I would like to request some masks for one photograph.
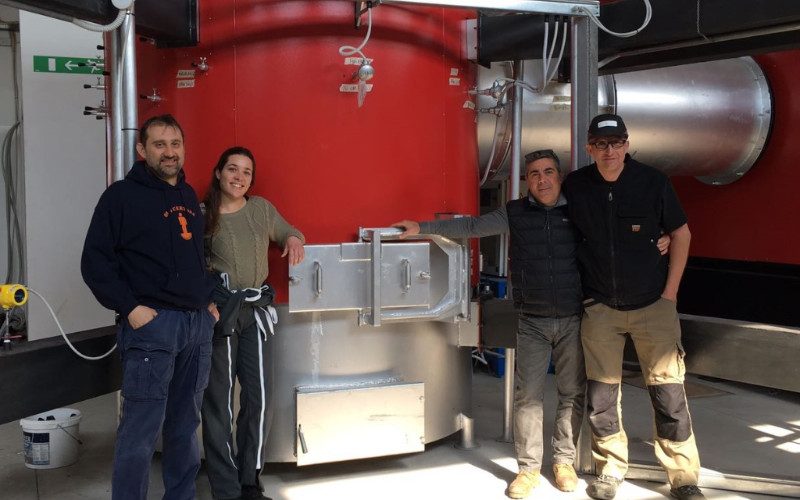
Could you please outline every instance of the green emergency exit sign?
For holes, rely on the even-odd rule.
[[[101,74],[104,69],[104,59],[96,58],[64,57],[33,55],[33,64],[34,72],[77,74]]]

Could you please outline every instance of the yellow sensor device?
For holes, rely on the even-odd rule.
[[[25,286],[18,284],[4,284],[0,286],[0,306],[4,309],[10,309],[14,307],[18,307],[24,305],[28,299],[28,292]]]

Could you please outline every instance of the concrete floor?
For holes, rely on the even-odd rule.
[[[485,374],[476,374],[474,378],[474,413],[476,436],[481,447],[468,452],[453,448],[453,440],[445,440],[429,445],[425,453],[300,468],[289,464],[269,464],[263,477],[267,494],[276,500],[369,499],[503,499],[506,486],[515,477],[516,465],[511,444],[496,441],[502,430],[503,381]],[[704,385],[727,391],[715,396],[692,398],[690,402],[704,469],[729,472],[736,471],[798,479],[800,475],[800,396],[727,383],[700,381]],[[22,452],[22,434],[18,421],[0,426],[0,498],[7,500],[51,499],[65,500],[110,498],[111,461],[115,428],[115,396],[111,394],[72,405],[83,413],[79,431],[83,442],[79,461],[72,466],[47,470],[32,470],[25,467]],[[651,413],[646,391],[631,385],[624,385],[624,414],[633,458],[653,462]],[[616,497],[622,500],[648,500],[668,497],[668,486],[656,482],[626,481]],[[582,477],[577,491],[571,494],[558,492],[551,484],[552,476],[546,463],[545,480],[530,497],[556,499],[585,498],[586,481],[592,476]],[[777,497],[707,489],[703,490],[710,499],[764,499]],[[150,499],[161,498],[160,464],[157,456],[152,466]],[[211,499],[207,478],[202,470],[197,481],[199,499]],[[553,384],[549,383],[545,401],[547,414],[552,414],[555,398]],[[551,433],[551,424],[544,431]]]

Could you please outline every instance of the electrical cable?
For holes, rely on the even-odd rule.
[[[546,66],[544,66],[544,74],[543,76],[544,80],[541,88],[544,89],[550,81],[550,71],[549,71],[558,37],[559,33],[559,23],[557,18],[555,21],[555,28],[552,39],[550,49],[548,55]]]
[[[497,99],[499,105],[509,90],[513,87],[517,87],[538,94],[540,90],[521,80],[504,77],[500,77],[495,80],[495,84],[499,82],[506,82]],[[479,183],[479,187],[484,185],[488,178],[492,164],[496,155],[497,138],[498,136],[497,131],[499,124],[499,113],[495,117],[495,125],[489,159],[488,159]],[[509,153],[507,148],[502,157],[501,163],[505,161],[505,157]],[[510,142],[506,142],[507,146],[510,146]],[[562,50],[563,53],[563,45]]]
[[[532,86],[526,82],[522,80],[516,80],[511,78],[501,77],[496,80],[500,81],[504,81],[509,82],[515,86],[521,87],[533,93],[539,93],[540,89]],[[506,88],[505,88],[501,95],[501,97],[505,95],[511,86],[510,85]]]
[[[481,179],[479,183],[479,187],[484,185],[488,178],[495,155],[497,142],[499,122],[499,113],[495,115],[495,123],[492,144],[489,157],[486,163],[485,169]]]
[[[87,30],[97,32],[107,32],[115,30],[122,24],[129,9],[120,9],[118,15],[110,24],[104,25],[99,24],[75,18],[72,19],[72,23]]]
[[[545,17],[545,23],[544,38],[542,48],[542,77],[543,85],[542,87],[543,89],[547,82],[546,79],[548,70],[547,61],[547,50],[549,34],[549,18]]]
[[[598,28],[613,36],[625,38],[634,36],[643,30],[649,23],[652,17],[652,6],[649,0],[643,0],[646,11],[644,22],[638,29],[627,32],[614,32],[605,27],[602,23],[594,14],[584,7],[581,6],[577,7],[577,10],[587,15]]]
[[[51,305],[47,301],[42,294],[31,288],[29,286],[27,291],[39,297],[43,302],[51,314],[62,336],[71,350],[77,355],[83,359],[93,361],[100,360],[108,356],[116,349],[117,345],[116,342],[114,345],[109,351],[102,355],[98,356],[87,356],[78,351],[70,341],[67,336]]]
[[[360,45],[356,47],[346,45],[339,47],[339,54],[345,57],[357,54],[361,57],[364,63],[366,63],[368,59],[362,51],[370,39],[372,24],[372,10],[370,6],[367,10],[367,32],[364,39]]]
[[[550,82],[558,71],[558,67],[562,59],[565,47],[565,43],[567,38],[567,22],[565,19],[562,23],[563,27],[563,33],[561,46],[559,54],[555,64],[552,69],[552,72],[548,76],[546,83],[543,88]],[[548,65],[549,67],[550,62],[549,60]]]
[[[5,185],[6,205],[6,221],[9,231],[7,245],[8,245],[6,283],[21,281],[23,272],[21,228],[18,215],[16,191],[16,181],[13,171],[12,146],[21,122],[16,122],[7,132],[0,149],[0,167]],[[15,274],[17,266],[20,273]]]

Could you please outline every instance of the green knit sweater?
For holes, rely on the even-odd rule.
[[[295,236],[305,243],[303,234],[287,222],[270,202],[261,197],[251,196],[243,208],[234,213],[220,214],[219,225],[216,232],[206,239],[206,246],[212,269],[216,272],[224,272],[229,274],[231,288],[236,289],[261,286],[269,274],[267,252],[270,241],[277,242],[283,249],[289,236]]]

